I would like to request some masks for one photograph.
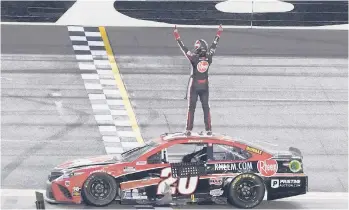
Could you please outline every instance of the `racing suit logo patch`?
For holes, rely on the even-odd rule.
[[[201,73],[203,73],[207,71],[209,66],[209,63],[206,61],[200,61],[197,65],[197,70]]]

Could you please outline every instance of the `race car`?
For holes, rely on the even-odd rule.
[[[247,141],[234,139],[226,135],[197,133],[188,136],[183,133],[167,133],[138,147],[125,152],[118,156],[109,155],[69,161],[55,167],[48,176],[45,200],[50,203],[73,203],[78,204],[82,203],[95,206],[105,206],[112,203],[136,205],[171,205],[191,203],[196,204],[229,204],[239,208],[253,208],[259,205],[263,199],[272,200],[304,194],[308,191],[308,176],[304,173],[302,162],[303,157],[299,149],[290,147],[288,151],[280,152],[273,151]]]

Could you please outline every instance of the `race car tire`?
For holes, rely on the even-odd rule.
[[[228,202],[232,205],[239,208],[250,209],[248,208],[253,208],[259,205],[263,200],[265,192],[265,186],[263,180],[258,176],[254,174],[248,173],[243,173],[245,174],[241,174],[234,178],[228,187],[227,192],[228,190],[227,194]],[[243,200],[242,196],[245,196],[241,193],[245,193],[245,195],[250,198],[249,199]]]
[[[84,202],[88,205],[98,206],[98,207],[110,205],[109,204],[114,201],[118,193],[118,185],[113,177],[107,174],[103,173],[95,173],[91,175],[90,175],[84,183],[81,192],[82,190],[82,195]]]

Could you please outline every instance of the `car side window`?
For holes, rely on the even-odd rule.
[[[168,148],[167,149],[168,155],[168,159],[169,163],[181,163],[179,162],[185,163],[207,161],[207,146],[206,144],[198,143],[186,143],[184,144],[177,144],[173,145]]]
[[[162,163],[161,151],[158,152],[154,154],[149,157],[148,156],[147,163],[150,164],[158,164]]]
[[[232,160],[245,160],[251,157],[251,154],[248,152],[240,148],[227,145],[219,144],[213,144],[213,160],[217,161]]]

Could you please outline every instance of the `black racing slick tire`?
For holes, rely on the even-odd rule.
[[[114,177],[111,176],[105,173],[95,173],[91,175],[87,178],[87,179],[83,185],[82,190],[82,196],[84,201],[87,205],[91,205],[100,207],[109,205],[110,203],[114,201],[118,193],[118,186],[114,178]]]
[[[244,173],[246,174],[241,174],[234,178],[234,179],[230,184],[227,195],[229,203],[234,206],[240,208],[248,209],[253,208],[259,205],[263,200],[265,193],[265,186],[263,180],[258,176],[254,174],[248,173]]]

